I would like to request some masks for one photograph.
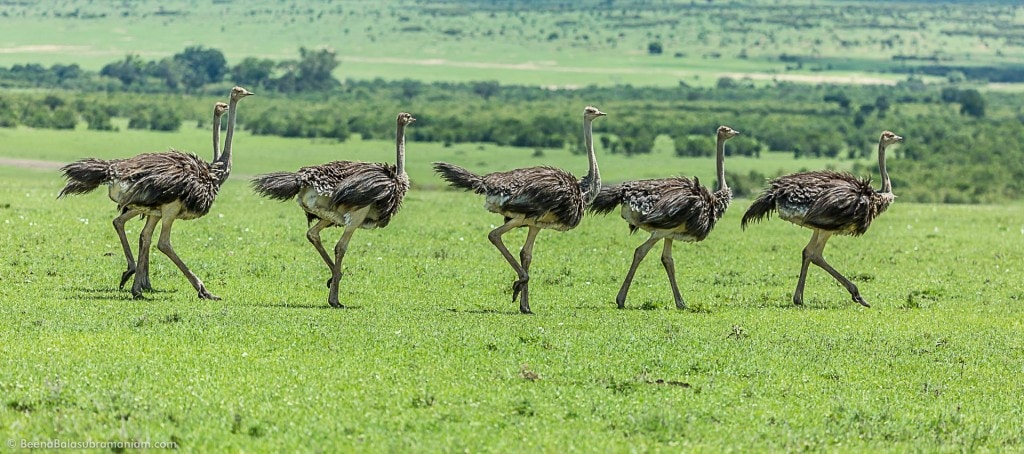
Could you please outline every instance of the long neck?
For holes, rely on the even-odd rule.
[[[231,98],[229,105],[229,115],[223,153],[218,161],[224,164],[224,180],[231,171],[232,144],[237,112],[236,107],[239,99]]]
[[[881,193],[892,193],[892,188],[890,178],[887,172],[886,166],[885,149],[885,145],[880,141],[878,148],[878,163],[882,180],[882,184]]]
[[[589,166],[587,175],[583,178],[582,182],[584,186],[582,189],[586,199],[586,205],[589,205],[596,197],[600,189],[601,182],[599,170],[595,154],[592,135],[592,119],[584,118],[584,124],[585,144],[588,156],[588,160]]]
[[[404,135],[405,124],[399,122],[397,127],[396,148],[396,173],[399,175],[405,175],[405,133]]]
[[[724,147],[726,139],[722,135],[718,135],[717,140],[717,178],[719,191],[728,187],[725,180],[724,161]]]
[[[213,158],[211,162],[215,162],[219,159],[220,153],[220,125],[221,127],[220,115],[215,115],[213,125]]]

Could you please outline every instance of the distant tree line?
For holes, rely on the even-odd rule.
[[[128,118],[127,128],[174,130],[186,121],[208,126],[211,99],[223,99],[232,83],[261,91],[260,102],[247,105],[239,124],[254,134],[346,140],[355,134],[365,139],[392,139],[393,127],[379,119],[402,110],[414,112],[420,121],[408,132],[410,140],[444,143],[482,142],[550,151],[582,152],[580,109],[591,103],[610,113],[609,121],[595,123],[601,153],[642,154],[667,145],[678,156],[710,157],[714,152],[713,130],[724,123],[743,131],[726,149],[729,156],[756,156],[782,152],[799,157],[862,158],[874,155],[874,143],[883,128],[908,136],[907,142],[894,150],[890,170],[902,200],[968,203],[1024,197],[1024,161],[1019,143],[1024,143],[1023,95],[1008,93],[989,99],[975,89],[923,84],[913,77],[895,86],[845,86],[778,83],[770,87],[756,87],[744,80],[722,79],[713,88],[612,86],[559,90],[525,86],[507,86],[491,81],[460,83],[377,79],[336,81],[329,74],[339,64],[331,51],[300,49],[300,59],[285,64],[250,58],[228,68],[213,50],[194,46],[170,58],[147,62],[131,56],[105,67],[108,76],[83,70],[76,65],[20,65],[0,69],[0,86],[45,89],[0,92],[0,127],[73,128],[82,123],[94,130],[115,130],[113,118]],[[730,184],[739,195],[758,190],[767,176],[755,173],[730,176]],[[874,164],[856,170],[860,174],[875,173]],[[172,98],[158,93],[183,93]],[[173,90],[167,80],[178,81]]]

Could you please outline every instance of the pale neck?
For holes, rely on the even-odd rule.
[[[881,193],[892,193],[892,188],[890,178],[887,172],[885,152],[886,148],[884,144],[880,140],[878,147],[878,163],[882,180],[882,184]]]
[[[405,174],[405,133],[404,135],[405,124],[399,122],[397,127],[396,150],[396,171],[399,176]]]
[[[229,107],[229,115],[224,148],[223,153],[218,161],[224,163],[224,172],[226,176],[231,171],[232,146],[233,138],[237,111],[236,107],[239,99],[234,97],[230,100]]]
[[[724,161],[724,147],[726,139],[723,135],[718,135],[717,140],[717,172],[718,186],[719,190],[727,188],[727,185],[725,180]]]
[[[221,123],[219,114],[214,118],[213,127],[213,158],[212,162],[216,162],[219,158],[220,154],[220,129]]]
[[[594,148],[592,134],[592,118],[584,118],[585,144],[588,156],[588,172],[583,181],[588,185],[584,190],[592,201],[597,195],[600,188],[600,175]]]

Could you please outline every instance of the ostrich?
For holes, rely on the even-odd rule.
[[[221,124],[220,119],[224,112],[228,110],[229,106],[228,104],[221,102],[217,102],[214,107],[213,114],[213,158],[211,162],[215,162],[219,159],[220,153],[219,147],[220,143],[220,130]]]
[[[307,231],[306,236],[319,253],[331,272],[328,303],[334,308],[343,308],[338,296],[341,274],[341,265],[348,248],[349,241],[357,228],[384,228],[399,209],[405,194],[409,188],[409,180],[405,168],[405,127],[417,120],[410,114],[402,111],[397,117],[396,164],[337,161],[317,166],[304,167],[295,172],[278,172],[256,176],[251,182],[253,189],[261,195],[280,200],[289,200],[296,197],[300,206],[305,211],[308,222],[318,221]],[[333,259],[322,246],[320,231],[330,226],[344,226],[344,231],[334,249]]]
[[[828,264],[822,254],[827,241],[833,234],[859,236],[865,233],[874,219],[885,211],[894,198],[890,179],[886,169],[885,152],[887,146],[900,142],[904,139],[888,130],[881,134],[878,146],[878,163],[883,185],[878,192],[871,187],[869,178],[859,179],[850,174],[824,170],[791,174],[771,180],[769,186],[744,214],[741,225],[745,229],[748,223],[770,217],[772,211],[777,211],[780,218],[800,226],[812,229],[813,233],[809,243],[803,250],[800,275],[793,297],[794,304],[803,305],[803,292],[809,263],[813,263],[826,271],[849,291],[853,300],[865,307],[870,307],[854,284]]]
[[[221,185],[227,178],[231,168],[232,142],[237,110],[236,105],[239,100],[254,93],[240,87],[233,87],[230,97],[228,126],[223,154],[210,164],[193,154],[174,151],[141,154],[131,158],[110,160],[87,158],[66,165],[60,168],[68,182],[57,197],[88,193],[104,183],[109,186],[108,196],[117,203],[120,214],[112,222],[119,237],[127,262],[127,269],[122,275],[120,285],[121,289],[129,278],[135,275],[131,292],[134,298],[142,298],[142,289],[149,289],[149,254],[153,233],[158,223],[163,221],[157,248],[174,262],[196,290],[200,298],[216,300],[220,298],[208,291],[199,279],[176,254],[170,242],[171,226],[176,219],[189,220],[204,216],[209,210]],[[126,221],[136,216],[142,216],[147,220],[140,234],[138,264],[133,258],[124,228]],[[219,109],[215,106],[215,117]]]
[[[521,313],[531,314],[528,298],[529,270],[534,242],[541,229],[547,228],[562,231],[573,229],[579,224],[585,209],[594,199],[600,190],[600,177],[592,140],[592,120],[607,115],[595,107],[587,106],[583,111],[585,144],[589,163],[588,174],[580,181],[568,172],[546,166],[523,168],[480,176],[458,166],[441,162],[434,162],[434,170],[452,186],[485,195],[485,206],[489,211],[503,215],[505,223],[488,233],[488,238],[513,268],[519,278],[512,283],[513,301],[519,298]],[[523,226],[529,227],[526,239],[520,253],[520,262],[516,261],[503,242],[501,237],[511,230]]]
[[[727,126],[720,126],[717,130],[717,174],[719,190],[713,193],[707,188],[700,185],[696,177],[692,179],[682,177],[624,182],[619,185],[603,188],[590,207],[591,212],[606,214],[621,204],[621,216],[628,222],[631,234],[639,228],[651,233],[649,239],[635,249],[632,263],[616,298],[616,303],[620,309],[624,307],[627,294],[637,268],[652,247],[660,240],[665,240],[661,261],[667,273],[677,309],[684,309],[686,305],[680,294],[676,281],[672,248],[673,240],[692,242],[703,241],[724,213],[731,200],[732,194],[725,181],[724,166],[724,142],[740,133]]]

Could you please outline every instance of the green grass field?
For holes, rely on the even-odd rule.
[[[338,78],[371,78],[458,81],[498,80],[502,83],[570,87],[623,84],[674,86],[681,81],[694,86],[712,86],[720,77],[747,78],[766,84],[774,80],[837,83],[894,83],[907,77],[878,71],[931,61],[949,65],[1014,65],[1024,57],[1017,35],[1009,31],[1021,25],[1019,5],[947,3],[934,7],[925,2],[786,2],[751,0],[724,5],[678,0],[663,2],[581,2],[573,9],[554,2],[537,2],[529,8],[509,8],[474,2],[359,1],[290,3],[270,0],[204,3],[187,0],[142,1],[119,4],[75,0],[62,2],[13,2],[0,6],[4,26],[0,30],[0,65],[76,63],[94,71],[131,53],[153,61],[181,52],[185,46],[200,45],[223,50],[231,66],[249,56],[276,60],[297,59],[299,47],[335,49],[342,64],[337,71]],[[808,61],[804,66],[783,62],[782,54]],[[648,46],[655,42],[663,46],[662,54],[650,56]]]
[[[356,233],[344,265],[341,299],[350,309],[330,310],[326,302],[328,272],[305,238],[306,221],[296,204],[261,200],[250,192],[242,175],[339,158],[392,159],[390,143],[361,141],[343,145],[242,136],[236,137],[236,171],[206,218],[175,223],[175,249],[221,301],[201,301],[171,262],[154,249],[152,276],[155,291],[139,302],[116,287],[124,262],[110,222],[116,210],[103,191],[56,201],[62,182],[56,171],[0,167],[0,300],[0,438],[11,440],[173,441],[188,450],[388,451],[881,450],[901,451],[1022,450],[1020,373],[1024,358],[1020,279],[1024,257],[1024,215],[1021,206],[942,206],[895,203],[862,238],[835,237],[825,252],[833,265],[854,279],[873,308],[860,308],[823,270],[811,268],[804,308],[790,305],[807,230],[776,220],[741,231],[738,220],[749,201],[738,199],[706,242],[676,245],[677,276],[690,310],[675,310],[662,268],[654,253],[640,268],[624,311],[615,309],[614,296],[642,235],[630,235],[618,216],[587,217],[579,228],[565,233],[543,232],[538,240],[532,273],[532,316],[520,316],[508,290],[514,275],[485,237],[498,221],[473,194],[421,189],[438,183],[425,169],[428,160],[445,159],[482,169],[535,162],[523,155],[507,159],[499,149],[444,149],[409,143],[410,166],[417,184],[389,228]],[[187,128],[175,134],[117,132],[102,144],[88,131],[28,138],[33,130],[0,130],[6,143],[38,143],[36,159],[68,160],[87,155],[117,156],[174,145],[206,153],[205,133]],[[600,156],[606,174],[626,176],[626,162]],[[550,153],[547,159],[583,170],[584,157]],[[523,231],[506,236],[514,249],[522,242]],[[713,162],[678,160],[698,165],[709,174]],[[136,235],[142,223],[131,222],[129,236]],[[646,163],[653,174],[667,166]]]

